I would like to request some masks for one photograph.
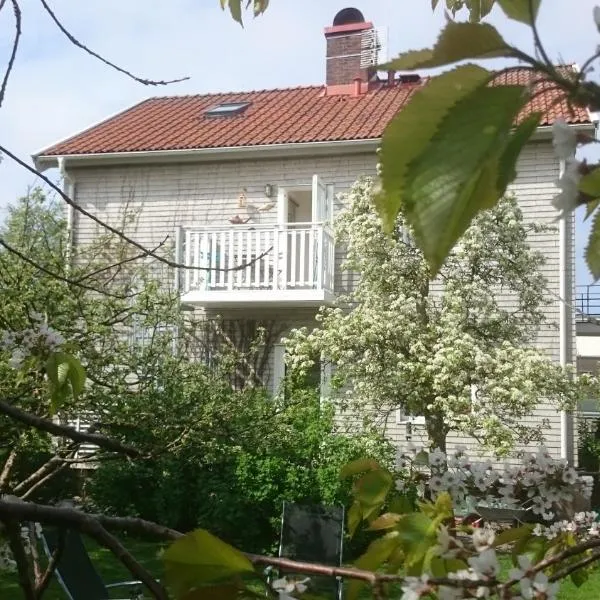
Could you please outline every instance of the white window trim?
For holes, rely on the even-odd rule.
[[[425,425],[425,416],[413,415],[408,414],[402,409],[396,409],[396,424],[401,425],[405,425],[407,424],[423,426]]]

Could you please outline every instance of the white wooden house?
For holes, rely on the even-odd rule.
[[[125,206],[138,212],[135,239],[151,248],[168,235],[173,242],[178,260],[189,265],[211,267],[211,271],[182,271],[172,276],[185,304],[230,318],[277,318],[291,327],[312,323],[316,309],[352,285],[352,278],[339,270],[343,249],[335,247],[331,224],[337,212],[343,208],[343,194],[360,175],[375,175],[376,150],[386,125],[427,80],[418,76],[376,72],[377,29],[353,8],[337,14],[332,26],[326,27],[326,83],[316,86],[244,92],[151,98],[33,155],[39,169],[61,167],[67,191],[80,206],[111,224],[118,225]],[[551,125],[559,117],[577,130],[593,134],[596,128],[587,110],[570,110],[551,88],[544,90],[525,111],[543,110],[541,126],[519,160],[517,178],[512,187],[528,220],[551,222],[557,216],[551,205],[560,166],[551,146]],[[572,362],[574,343],[574,322],[567,305],[560,305],[561,289],[573,298],[574,274],[573,221],[569,218],[552,232],[533,235],[530,243],[546,255],[545,273],[552,302],[548,310],[548,325],[539,332],[538,342],[557,361]],[[570,446],[567,417],[548,407],[534,417],[550,419],[549,448],[566,456]],[[69,216],[73,245],[83,245],[99,233],[97,225],[73,210]],[[273,348],[270,381],[275,388],[283,374],[282,349]],[[531,72],[516,69],[499,77],[498,83],[531,83]],[[400,441],[405,439],[406,420],[400,416],[392,434]],[[249,262],[249,268],[233,271],[224,269]]]

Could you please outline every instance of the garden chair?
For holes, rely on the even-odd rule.
[[[122,588],[129,591],[122,596],[120,600],[130,600],[142,597],[142,584],[138,581],[126,581],[109,584],[105,584],[96,570],[88,554],[80,534],[73,530],[64,530],[64,539],[62,552],[55,573],[58,582],[66,594],[67,600],[106,600],[110,599],[109,590],[113,588]],[[49,559],[58,545],[60,534],[57,528],[48,528],[41,531],[40,538],[45,553]]]
[[[278,557],[307,562],[314,562],[330,566],[341,566],[342,562],[345,512],[343,506],[339,505],[334,506],[302,505],[284,502],[281,521],[281,530]],[[332,597],[342,600],[342,578],[331,578],[310,576],[309,588],[317,590],[321,593],[330,592]],[[298,579],[306,577],[296,574],[279,571],[279,578],[289,574]]]

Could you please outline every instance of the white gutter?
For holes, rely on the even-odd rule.
[[[571,291],[571,274],[568,265],[568,255],[570,247],[569,236],[570,214],[568,222],[566,211],[562,211],[558,222],[559,228],[559,361],[561,366],[566,367],[570,361],[571,350],[570,345],[571,337],[569,333],[571,326],[570,311]],[[562,410],[560,414],[560,444],[561,458],[566,459],[572,466],[574,459],[573,422],[572,413]],[[564,174],[565,162],[560,160],[560,178]]]
[[[66,208],[67,212],[67,239],[66,256],[67,262],[66,267],[69,271],[73,247],[74,233],[75,209],[71,204],[67,204]],[[58,166],[60,174],[62,178],[62,185],[63,191],[67,196],[73,200],[75,199],[75,183],[73,178],[69,176],[66,170],[65,161],[64,157],[58,157]]]
[[[55,155],[32,155],[36,169],[42,170],[59,166],[59,158],[69,162],[69,166],[103,164],[112,164],[166,162],[187,162],[227,160],[236,160],[246,158],[277,158],[281,156],[312,156],[338,154],[370,153],[375,151],[381,142],[381,138],[365,139],[277,144],[190,149],[99,153]]]

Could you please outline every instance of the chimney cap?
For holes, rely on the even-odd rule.
[[[364,23],[365,19],[361,11],[355,8],[350,7],[340,10],[335,16],[333,22],[333,26],[345,25],[359,23]]]

